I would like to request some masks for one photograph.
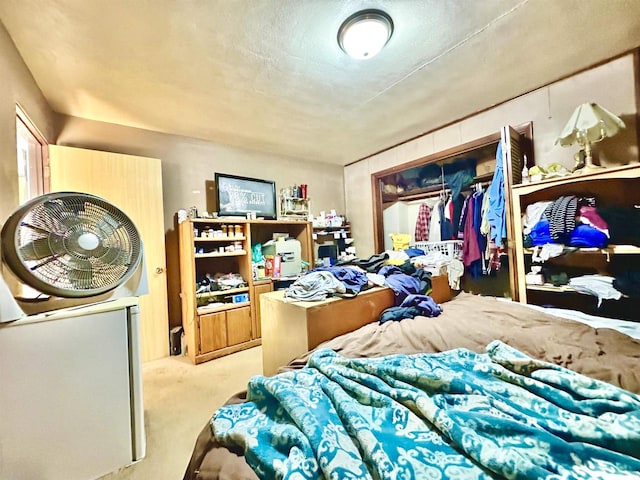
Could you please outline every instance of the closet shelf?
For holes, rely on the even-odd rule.
[[[579,294],[584,295],[593,296],[587,293],[576,289],[568,285],[556,286],[552,284],[546,283],[542,285],[526,285],[527,290],[546,292],[559,293],[564,293]],[[625,300],[631,298],[623,294],[621,299]]]
[[[215,297],[225,295],[230,295],[234,294],[248,292],[250,287],[240,287],[238,288],[224,289],[200,293],[196,293],[196,298],[200,299],[207,298]]]
[[[244,250],[236,250],[232,252],[215,252],[194,254],[195,259],[196,258],[220,257],[225,257],[244,256],[247,252]]]
[[[199,237],[194,237],[194,241],[201,242],[225,242],[238,241],[242,241],[246,240],[246,236],[237,236],[213,237],[209,237],[197,236]]]
[[[640,254],[640,247],[633,245],[609,245],[608,247],[602,248],[577,248],[567,247],[563,253],[564,254],[574,253],[579,254],[598,254],[602,255],[611,254],[615,255],[622,254]],[[524,248],[524,254],[533,254],[533,248]]]
[[[554,284],[544,284],[542,285],[525,285],[528,290],[544,291],[547,292],[572,293],[583,293],[567,285],[557,286],[552,285]]]
[[[391,193],[382,193],[382,199],[384,203],[399,201],[405,201],[416,200],[429,197],[438,194],[442,191],[442,184],[422,188],[412,189],[408,191],[393,194]],[[493,177],[493,172],[492,172],[474,177],[473,184],[480,183],[490,183]],[[445,183],[445,188],[449,189],[449,188]]]

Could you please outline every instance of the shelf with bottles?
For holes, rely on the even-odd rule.
[[[228,251],[208,251],[210,252],[195,250],[199,253],[194,253],[194,258],[198,259],[199,258],[205,258],[226,257],[243,256],[247,254],[246,250],[240,249],[234,250]]]
[[[196,236],[194,239],[195,242],[220,242],[239,241],[243,241],[247,238],[243,235],[240,236],[215,237]]]
[[[279,197],[280,202],[279,215],[281,217],[306,218],[311,213],[310,200],[307,190],[307,184],[303,184],[301,185],[295,185],[291,187],[281,189]]]
[[[281,197],[280,202],[280,217],[286,217],[293,216],[306,218],[310,213],[310,198]]]
[[[225,222],[225,220],[217,220],[215,221],[207,219],[193,219],[194,225],[193,224],[194,241],[201,242],[221,242],[234,240],[239,241],[246,240],[245,231],[246,224],[241,223]]]

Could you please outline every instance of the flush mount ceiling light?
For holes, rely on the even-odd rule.
[[[338,31],[338,42],[342,50],[354,59],[366,59],[371,58],[377,54],[386,44],[389,40],[393,32],[393,23],[391,17],[381,10],[370,9],[357,12],[345,20]]]

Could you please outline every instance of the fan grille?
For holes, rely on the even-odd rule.
[[[128,279],[139,265],[141,249],[138,233],[133,222],[121,211],[101,198],[84,194],[62,193],[45,195],[27,204],[15,214],[19,217],[15,222],[13,242],[3,242],[3,252],[10,267],[26,283],[47,294],[72,297],[81,297],[95,295],[112,290]],[[15,251],[5,252],[5,243],[13,243]]]

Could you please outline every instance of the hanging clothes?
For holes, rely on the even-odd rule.
[[[416,222],[415,231],[414,235],[415,241],[427,241],[429,234],[430,211],[427,203],[422,203],[420,206]]]
[[[462,206],[458,223],[458,230],[457,239],[462,240],[464,239],[464,229],[466,218],[467,210],[468,206],[469,196],[465,197],[460,196],[462,197]]]
[[[501,268],[500,251],[496,245],[494,241],[489,241],[487,247],[489,253],[488,258],[487,274],[492,275],[498,272]]]
[[[490,196],[489,203],[489,207],[487,211],[487,216],[490,226],[490,240],[494,242],[497,247],[502,247],[503,240],[506,236],[507,231],[506,226],[506,216],[504,188],[504,175],[502,157],[502,140],[498,145],[496,153],[496,168],[488,192]]]
[[[486,274],[487,270],[487,264],[485,254],[487,242],[487,237],[481,233],[482,215],[482,207],[484,194],[481,190],[473,194],[474,210],[473,228],[476,235],[476,239],[478,243],[478,249],[480,253],[480,258],[477,264],[472,271],[472,274],[476,274],[478,277],[481,274]]]
[[[480,260],[480,253],[474,225],[474,201],[472,196],[469,196],[467,200],[467,205],[465,219],[464,236],[462,252],[462,257],[465,267],[471,267],[473,263]]]
[[[465,198],[462,194],[461,194],[453,198],[453,214],[452,221],[454,228],[454,233],[452,238],[456,239],[460,238],[459,235],[461,231],[460,226],[460,221]]]
[[[441,239],[441,224],[440,207],[442,203],[439,199],[432,209],[431,214],[431,218],[430,222],[428,240],[429,242],[440,241]]]
[[[451,191],[453,197],[456,197],[461,193],[462,189],[467,187],[472,184],[476,176],[476,158],[468,158],[466,159],[457,159],[453,162],[444,164],[443,169],[443,173],[445,180]]]
[[[450,210],[449,206],[450,198],[446,203],[442,202],[440,204],[440,236],[442,241],[451,240],[453,233],[453,226],[451,222]]]
[[[482,213],[481,233],[489,239],[490,233],[490,225],[488,219],[488,215],[487,213],[489,208],[490,198],[489,192],[488,191],[484,193],[481,215]]]

